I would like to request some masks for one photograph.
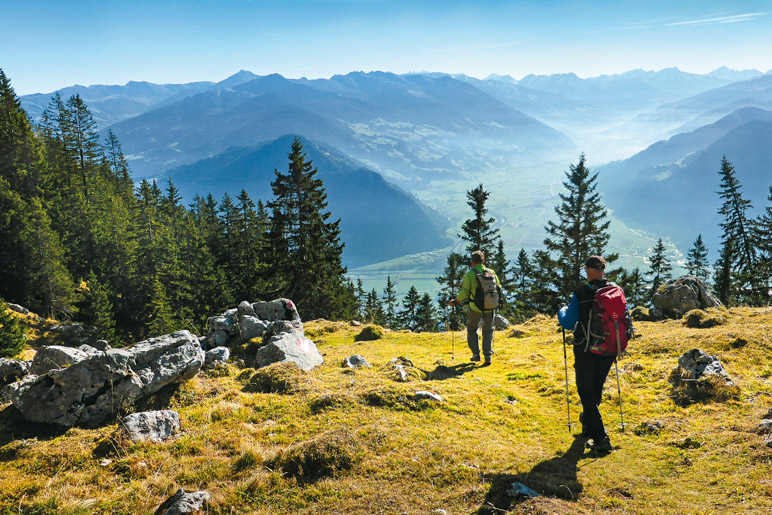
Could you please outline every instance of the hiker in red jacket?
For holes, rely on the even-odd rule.
[[[618,352],[617,348],[606,350],[601,344],[603,337],[591,331],[590,317],[595,301],[596,291],[609,286],[617,287],[605,279],[606,261],[600,256],[590,256],[585,263],[585,271],[588,282],[575,290],[568,306],[563,306],[558,313],[559,324],[566,329],[574,329],[574,343],[573,348],[575,360],[576,385],[583,409],[580,419],[582,426],[582,434],[593,440],[587,446],[599,452],[608,452],[613,449],[598,408],[602,398],[603,387],[611,367],[617,358]],[[619,326],[624,333],[625,345],[632,332],[632,324],[625,304],[623,321]]]

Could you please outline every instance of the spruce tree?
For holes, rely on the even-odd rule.
[[[647,304],[649,297],[649,289],[647,288],[645,279],[639,268],[635,267],[631,273],[624,270],[618,272],[614,280],[625,292],[626,299],[629,306],[643,306]]]
[[[769,292],[772,287],[772,186],[769,187],[768,204],[763,213],[759,215],[754,224],[754,235],[758,257],[756,268],[756,280],[760,287],[762,293],[767,292],[766,304],[768,304],[772,301],[772,297],[769,296]]]
[[[383,291],[384,297],[385,319],[386,326],[390,328],[395,327],[396,318],[396,314],[395,310],[396,306],[396,288],[389,275],[387,278],[387,284]]]
[[[529,280],[531,276],[532,266],[527,253],[522,247],[512,267],[512,285],[513,301],[516,309],[524,316],[532,311],[530,296],[530,285]]]
[[[491,257],[499,239],[498,229],[492,228],[496,218],[491,217],[487,217],[488,210],[485,205],[491,193],[484,190],[483,184],[479,184],[479,186],[467,192],[467,204],[473,211],[474,217],[463,222],[462,229],[462,233],[458,235],[462,240],[467,242],[466,250],[470,253],[478,250],[482,250],[488,260]]]
[[[16,356],[24,349],[26,342],[25,334],[26,330],[19,320],[10,310],[4,301],[0,298],[0,357],[5,358],[10,358]]]
[[[401,327],[415,332],[420,326],[420,321],[417,315],[419,302],[420,302],[421,298],[415,286],[411,286],[404,298],[402,302],[402,309],[398,314],[398,320]]]
[[[454,252],[448,256],[443,275],[436,278],[436,280],[441,286],[440,292],[438,298],[438,304],[441,311],[441,315],[443,324],[447,330],[459,330],[465,324],[465,316],[461,306],[448,307],[448,304],[451,299],[455,299],[460,291],[466,271],[464,256]]]
[[[610,236],[608,230],[610,224],[606,210],[601,201],[600,194],[596,192],[597,174],[593,174],[585,165],[585,156],[581,153],[577,166],[570,165],[563,184],[567,192],[558,194],[561,201],[556,207],[557,222],[549,221],[545,227],[547,234],[544,244],[551,257],[555,259],[553,268],[559,271],[556,284],[557,296],[562,299],[569,298],[572,292],[583,280],[584,261],[591,255],[604,255]],[[618,256],[613,254],[605,256],[606,261],[610,263],[616,260]]]
[[[437,325],[437,320],[436,311],[429,293],[424,293],[419,300],[416,309],[416,325],[419,332],[431,332],[436,331]]]
[[[307,157],[299,140],[295,137],[289,156],[289,167],[287,175],[275,171],[276,178],[271,184],[275,199],[267,204],[271,211],[271,247],[274,251],[273,261],[282,290],[282,295],[295,301],[302,318],[336,318],[342,316],[341,307],[350,303],[350,292],[345,275],[348,270],[342,264],[342,254],[344,246],[340,239],[340,220],[329,222],[331,214],[327,211],[327,196],[322,180],[316,177],[317,171]]]
[[[708,269],[708,251],[703,242],[701,235],[700,233],[694,242],[692,247],[687,254],[687,270],[690,275],[706,280],[709,274]]]
[[[656,293],[660,286],[671,279],[671,275],[672,267],[666,253],[666,248],[661,237],[652,249],[652,253],[649,257],[649,269],[648,273],[650,277],[649,282],[650,286],[649,295],[652,296]]]
[[[715,264],[714,287],[714,291],[719,300],[726,306],[734,305],[735,293],[733,288],[734,282],[733,264],[735,261],[735,248],[733,239],[729,238],[723,242],[720,253],[719,258]]]
[[[374,289],[367,294],[367,298],[365,303],[364,316],[363,318],[368,322],[380,325],[385,325],[386,318],[381,301],[376,290]]]
[[[724,201],[718,212],[725,219],[720,225],[722,232],[722,248],[731,240],[733,244],[733,252],[726,255],[731,255],[733,259],[731,266],[733,270],[733,289],[740,300],[754,304],[759,302],[760,292],[755,280],[755,245],[752,228],[752,221],[748,220],[746,212],[752,208],[751,202],[742,196],[741,185],[730,162],[723,155],[719,172],[721,178],[719,196]]]
[[[107,340],[112,342],[115,337],[115,321],[113,311],[113,306],[110,300],[108,289],[100,282],[95,274],[91,272],[87,280],[83,303],[79,313],[81,313],[80,320],[96,328],[98,338]]]

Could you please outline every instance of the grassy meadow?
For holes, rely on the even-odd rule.
[[[188,491],[206,490],[213,496],[207,513],[451,513],[771,513],[772,505],[772,450],[754,430],[772,404],[772,309],[735,309],[723,313],[724,323],[710,329],[691,329],[679,321],[637,323],[638,338],[631,342],[630,353],[619,365],[625,428],[622,432],[615,374],[612,367],[601,408],[615,451],[602,457],[584,449],[584,439],[568,432],[562,336],[553,318],[539,317],[495,334],[493,366],[470,364],[463,333],[417,334],[384,330],[380,340],[354,341],[363,328],[340,322],[310,321],[304,326],[323,354],[326,362],[307,374],[281,364],[256,371],[236,365],[241,348],[227,366],[201,373],[190,381],[160,392],[137,409],[175,408],[180,414],[182,432],[164,443],[131,443],[119,436],[117,423],[94,429],[60,429],[26,423],[11,405],[0,406],[0,514],[151,513],[180,487]],[[679,402],[670,377],[680,355],[693,347],[718,356],[738,386],[729,396],[692,404]],[[400,382],[388,361],[401,356],[413,362],[406,382]],[[575,423],[581,409],[575,389],[569,348],[570,420]],[[518,499],[507,492],[518,481],[543,494],[533,499]],[[363,355],[374,367],[352,370],[340,366],[343,359],[354,354]],[[417,390],[441,395],[443,402],[415,399]],[[663,425],[658,431],[644,427],[655,420]]]

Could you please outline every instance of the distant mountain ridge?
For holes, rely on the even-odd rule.
[[[450,222],[398,187],[385,181],[380,175],[351,160],[332,147],[298,136],[308,160],[312,160],[326,188],[332,219],[341,218],[342,239],[346,244],[343,255],[345,262],[351,266],[360,266],[409,254],[435,250],[449,245],[452,241],[445,235]],[[214,157],[171,170],[168,174],[187,201],[198,195],[212,194],[218,202],[226,192],[234,198],[244,188],[255,202],[259,199],[266,201],[273,198],[270,184],[275,178],[274,169],[286,174],[289,154],[294,135],[285,135],[269,143],[248,147],[232,148]]]

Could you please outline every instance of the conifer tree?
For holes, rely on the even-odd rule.
[[[174,314],[168,300],[166,289],[157,277],[152,284],[152,292],[149,309],[147,315],[148,336],[153,337],[171,333],[175,331],[183,328],[184,324],[175,318]]]
[[[701,235],[700,233],[694,242],[692,247],[687,254],[687,263],[686,265],[688,274],[705,280],[708,276],[708,251],[703,242]]]
[[[561,302],[565,302],[562,297],[559,297],[555,285],[559,283],[561,278],[556,271],[555,266],[555,262],[547,251],[543,250],[535,250],[531,261],[533,268],[532,279],[528,296],[533,307],[536,312],[548,314],[555,314]]]
[[[772,287],[772,186],[769,187],[768,204],[763,213],[759,215],[754,225],[754,237],[758,254],[758,259],[756,269],[756,277],[762,293],[767,292],[767,296],[766,303],[769,304],[772,300],[769,296],[769,292]]]
[[[637,266],[631,273],[623,270],[617,273],[613,280],[622,288],[625,293],[626,299],[629,306],[642,306],[646,305],[649,298],[648,294],[649,292],[643,275]]]
[[[0,358],[10,358],[16,356],[24,349],[26,341],[25,335],[26,331],[16,316],[12,314],[6,303],[0,298]]]
[[[115,323],[112,304],[109,297],[109,293],[107,289],[97,278],[97,277],[92,271],[87,280],[83,303],[80,312],[80,320],[96,328],[98,338],[113,341],[115,337]]]
[[[398,313],[398,318],[400,326],[415,332],[420,326],[420,320],[417,315],[418,311],[418,307],[421,297],[414,285],[410,287],[402,302],[402,310]]]
[[[492,228],[496,218],[491,217],[487,217],[488,210],[485,205],[491,193],[484,190],[483,185],[479,183],[478,187],[467,192],[467,204],[473,211],[474,217],[463,222],[462,229],[462,233],[458,235],[462,240],[468,243],[466,249],[469,253],[479,250],[483,251],[487,260],[493,253],[499,238],[498,229]]]
[[[437,320],[436,311],[429,293],[424,293],[419,300],[416,309],[416,324],[418,331],[425,332],[431,332],[436,331],[437,325]]]
[[[357,316],[360,318],[364,318],[365,309],[366,301],[366,292],[365,292],[362,279],[358,277],[357,279],[355,292],[356,302],[356,306]]]
[[[735,295],[733,287],[734,281],[732,265],[735,261],[735,250],[734,241],[731,237],[722,243],[722,245],[719,257],[714,267],[715,271],[714,280],[714,291],[719,300],[726,306],[732,305],[735,299]]]
[[[381,301],[380,300],[377,291],[374,289],[368,293],[365,305],[364,314],[364,318],[366,321],[380,325],[384,325],[386,318]]]
[[[732,288],[740,299],[753,304],[758,303],[760,292],[755,280],[755,245],[752,228],[752,222],[748,220],[746,212],[752,208],[751,202],[742,196],[741,185],[730,162],[723,155],[719,172],[721,178],[719,196],[724,201],[718,212],[723,216],[724,220],[720,225],[723,232],[722,237],[722,247],[726,246],[727,242],[731,239],[733,246],[733,252],[727,256],[731,255],[733,260],[731,264],[733,281],[735,283]]]
[[[656,293],[660,286],[671,279],[671,275],[672,267],[666,253],[666,248],[661,237],[652,249],[652,253],[649,257],[649,269],[648,273],[650,277],[649,282],[650,286],[649,295],[652,296]]]
[[[383,291],[384,297],[385,319],[386,326],[390,328],[395,327],[396,319],[396,314],[395,310],[396,306],[396,288],[389,275],[387,278],[387,284]]]
[[[449,300],[456,298],[461,288],[466,270],[464,266],[465,260],[463,256],[454,252],[448,256],[443,275],[436,278],[437,282],[442,285],[440,291],[438,298],[438,304],[442,313],[443,324],[447,330],[459,330],[465,324],[465,318],[463,310],[461,306],[448,307]]]
[[[529,294],[531,289],[529,281],[532,265],[525,249],[521,248],[515,261],[512,268],[512,289],[515,308],[520,311],[524,315],[531,312],[532,308]]]
[[[273,259],[283,296],[294,300],[303,318],[325,317],[330,318],[341,316],[340,306],[350,304],[350,291],[346,284],[346,268],[341,264],[344,245],[340,240],[340,220],[329,222],[331,214],[327,211],[327,196],[322,180],[316,178],[317,170],[307,159],[300,141],[295,137],[289,156],[289,169],[287,175],[275,171],[276,179],[271,184],[275,199],[267,204],[272,211],[270,236]]]
[[[591,255],[604,255],[610,236],[608,230],[610,222],[607,218],[607,212],[601,201],[600,194],[596,192],[597,174],[592,174],[585,164],[585,156],[581,153],[577,166],[570,165],[563,184],[567,191],[559,194],[561,203],[556,206],[557,222],[549,221],[545,227],[547,234],[544,244],[550,256],[556,260],[554,268],[560,271],[556,285],[558,298],[569,298],[573,290],[584,281],[582,275],[584,261]],[[610,263],[616,260],[618,255],[605,255],[606,262]]]

